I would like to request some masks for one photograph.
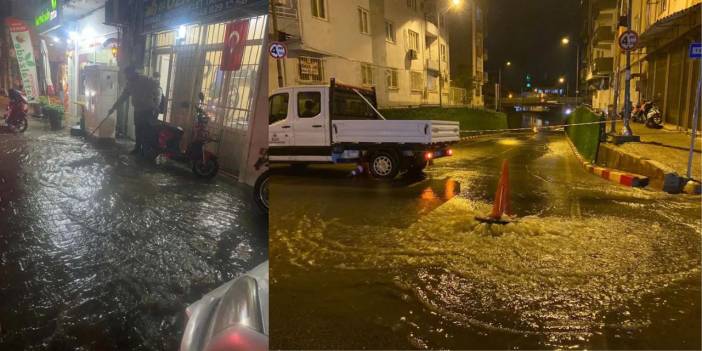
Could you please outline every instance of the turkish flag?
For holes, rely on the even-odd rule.
[[[228,23],[227,26],[224,41],[225,46],[223,51],[220,70],[224,71],[235,71],[241,68],[243,54],[247,37],[249,24],[249,20],[242,20]]]

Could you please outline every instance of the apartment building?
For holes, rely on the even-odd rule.
[[[631,101],[635,104],[644,99],[653,100],[662,110],[665,124],[683,129],[691,128],[695,97],[701,61],[689,58],[689,45],[701,39],[700,14],[701,0],[660,0],[653,2],[649,0],[591,0],[586,3],[588,9],[586,39],[587,49],[585,78],[593,107],[607,111],[613,108],[616,99],[619,111],[623,107],[626,63],[625,53],[619,48],[617,41],[618,35],[627,29],[624,27],[628,3],[632,6],[632,29],[639,34],[639,47],[631,53]]]
[[[450,0],[273,0],[277,2],[274,8],[273,39],[284,42],[288,49],[287,59],[270,60],[270,87],[306,84],[325,84],[332,78],[347,84],[376,87],[379,106],[387,107],[450,104],[450,53],[446,13],[454,6]]]

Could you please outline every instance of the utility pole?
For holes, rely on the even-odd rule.
[[[275,6],[276,1],[270,1],[269,4],[271,13],[271,17],[274,40],[278,34],[277,21]],[[282,59],[276,59],[277,76],[278,86],[280,88],[284,87],[284,82],[282,72]]]
[[[442,80],[441,63],[442,59],[441,54],[441,39],[442,35],[441,28],[441,15],[437,5],[436,11],[437,15],[438,37],[437,42],[438,40],[438,66],[439,80],[438,84],[439,96],[439,107],[442,108]]]
[[[502,72],[501,68],[502,67],[498,68],[498,81],[496,89],[496,94],[495,107],[496,111],[500,111],[501,103],[501,90],[502,84],[501,86],[502,76]]]
[[[697,126],[699,122],[700,112],[700,102],[702,91],[702,69],[700,69],[700,76],[698,77],[698,81],[696,93],[693,119],[693,123],[691,127],[691,138],[690,149],[688,159],[687,171],[686,176],[688,179],[692,179],[691,175],[693,158],[694,152],[694,148],[696,137]]]
[[[576,58],[575,91],[575,102],[576,108],[578,105],[579,95],[579,91],[580,69],[580,43],[579,43],[576,38]],[[568,85],[566,85],[567,89]],[[568,94],[565,95],[568,96]]]
[[[625,84],[624,111],[624,130],[623,134],[630,137],[633,133],[629,125],[631,113],[631,105],[630,101],[631,97],[631,50],[627,50],[626,53]],[[627,30],[631,30],[632,26],[632,0],[627,0]]]

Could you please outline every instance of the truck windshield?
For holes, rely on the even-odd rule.
[[[334,92],[333,99],[333,118],[336,119],[380,119],[373,110],[362,98],[352,91],[342,91],[338,90]],[[366,96],[369,101],[372,101],[372,97]]]

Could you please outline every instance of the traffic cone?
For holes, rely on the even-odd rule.
[[[509,188],[509,169],[507,160],[503,160],[501,173],[496,192],[492,212],[486,217],[476,217],[476,219],[482,222],[504,224],[510,223],[509,221],[501,219],[503,215],[511,216]]]

